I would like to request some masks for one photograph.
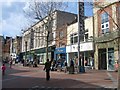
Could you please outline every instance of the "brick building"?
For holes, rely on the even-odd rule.
[[[118,60],[118,53],[120,45],[120,3],[119,1],[113,2],[106,2],[106,0],[96,0],[98,1],[94,3],[94,25],[95,33],[94,31],[95,37],[95,55],[94,53],[95,61],[95,68],[97,69],[104,70],[108,70],[113,71],[114,69],[115,62]],[[98,2],[101,1],[100,3]]]

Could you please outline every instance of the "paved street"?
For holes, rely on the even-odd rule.
[[[43,65],[40,65],[40,66],[36,68],[30,67],[24,67],[21,65],[16,65],[11,68],[7,67],[6,75],[3,77],[2,78],[2,85],[4,89],[3,90],[6,88],[28,88],[25,90],[30,90],[30,88],[74,88],[93,88],[101,90],[101,88],[111,88],[115,89],[117,86],[117,72],[110,72],[98,70],[87,70],[86,73],[80,74],[67,74],[63,72],[53,71],[51,73],[51,77],[50,81],[46,81],[45,76],[45,72],[43,70]]]

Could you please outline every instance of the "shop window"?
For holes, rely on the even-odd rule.
[[[80,36],[80,41],[83,42],[84,40],[84,35],[82,36]]]
[[[114,70],[114,62],[115,64],[114,57],[114,48],[108,48],[108,70]]]

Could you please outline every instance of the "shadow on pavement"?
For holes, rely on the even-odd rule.
[[[17,88],[27,88],[29,88],[27,89],[36,87],[43,88],[104,88],[102,87],[88,83],[86,83],[84,82],[71,79],[55,79],[51,78],[50,81],[46,81],[45,78],[37,78],[29,77],[25,77],[10,75],[11,77],[15,77],[14,78],[13,80],[3,81],[3,85],[1,86],[4,88],[8,88],[6,89],[11,88],[16,88],[16,89],[17,90]]]
[[[6,76],[4,78],[2,82],[2,87],[3,89],[1,90],[20,90],[18,89],[23,90],[47,90],[45,89],[50,90],[72,90],[70,89],[75,90],[77,89],[82,90],[115,90],[117,89],[104,88],[97,85],[95,85],[81,81],[76,80],[72,79],[63,79],[51,78],[50,81],[46,81],[46,79],[41,77],[37,78],[37,77],[24,76],[16,75],[12,75],[15,73],[25,72],[29,72],[29,70],[19,70],[12,68],[11,67],[11,71],[9,67],[6,68],[8,68],[8,72]],[[7,80],[6,77],[9,77]]]

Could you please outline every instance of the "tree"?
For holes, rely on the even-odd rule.
[[[57,10],[63,10],[67,7],[67,3],[59,2],[39,2],[36,0],[32,1],[34,2],[30,2],[29,8],[26,12],[25,10],[25,14],[29,17],[33,19],[33,21],[37,21],[36,20],[39,22],[40,20],[45,26],[46,31],[45,32],[39,31],[41,32],[35,32],[34,30],[34,33],[43,33],[42,36],[33,36],[37,38],[41,37],[45,37],[46,39],[46,60],[48,57],[48,46],[50,42],[48,42],[53,40],[52,27],[53,22],[54,18],[54,14],[56,13],[53,13]]]

